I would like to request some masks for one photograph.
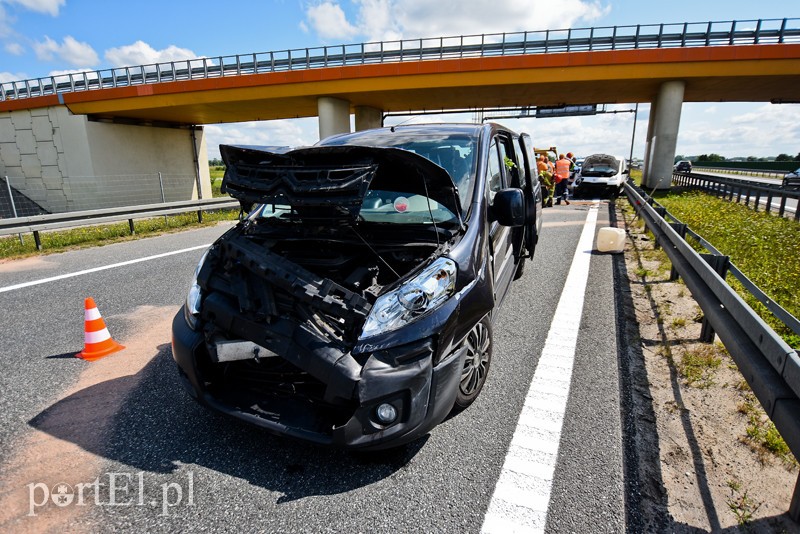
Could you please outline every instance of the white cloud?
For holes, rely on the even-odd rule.
[[[221,144],[269,146],[290,146],[295,147],[311,145],[318,140],[318,122],[316,118],[245,122],[239,123],[207,125],[204,127],[209,159],[220,158],[218,147]]]
[[[359,36],[369,41],[389,40],[457,35],[496,33],[544,29],[570,28],[579,21],[590,22],[610,13],[610,6],[604,6],[597,0],[500,0],[490,2],[483,0],[440,0],[434,3],[427,0],[352,0],[356,10],[354,24],[349,21],[339,3],[329,0],[307,7],[306,14],[309,24],[323,40],[344,39]]]
[[[160,50],[155,49],[147,43],[140,40],[132,44],[106,50],[104,55],[106,60],[114,67],[160,63],[172,61],[179,61],[193,59],[198,57],[193,51],[172,45],[164,49]]]
[[[4,50],[8,53],[15,56],[19,56],[23,54],[25,50],[24,46],[19,43],[15,42],[9,42],[4,45]]]
[[[19,5],[27,9],[35,12],[48,14],[52,16],[58,16],[59,12],[61,6],[65,5],[66,0],[6,0],[7,3]]]
[[[337,4],[330,2],[324,2],[320,4],[311,6],[307,9],[306,14],[309,24],[323,40],[341,39],[349,39],[355,36],[359,31],[347,21],[345,14],[341,7]]]
[[[13,73],[4,71],[0,73],[0,83],[4,83],[8,82],[17,81],[28,79],[28,75],[24,73]]]
[[[77,67],[90,67],[96,65],[99,61],[99,57],[92,47],[87,43],[78,41],[71,36],[66,36],[61,44],[45,35],[45,41],[34,43],[33,47],[38,59],[46,61],[52,61],[57,57],[66,62]]]
[[[0,3],[0,37],[6,37],[13,34],[11,26],[14,21],[14,19],[7,14],[2,3]]]

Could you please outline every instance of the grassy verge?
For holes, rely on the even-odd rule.
[[[212,196],[215,198],[225,196],[220,190],[225,168],[220,166],[215,167],[210,167],[209,171],[212,188]]]
[[[800,316],[800,241],[800,224],[795,221],[762,212],[756,212],[749,208],[695,191],[676,191],[654,196],[671,213],[729,257],[734,264],[772,299],[796,317]],[[749,294],[733,276],[729,275],[727,281],[765,321],[791,345],[796,348],[800,347],[800,338],[769,312],[766,307]]]
[[[761,211],[757,212],[745,206],[689,189],[674,188],[667,192],[654,193],[654,198],[672,214],[730,258],[737,267],[772,299],[795,317],[800,317],[800,241],[800,222]],[[794,348],[800,348],[800,338],[770,313],[764,305],[751,296],[733,276],[729,275],[727,281],[766,322]],[[635,181],[640,176],[640,171],[631,174]]]

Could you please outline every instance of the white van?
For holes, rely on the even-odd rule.
[[[604,154],[594,154],[586,157],[582,164],[580,172],[575,180],[574,196],[587,196],[604,192],[616,198],[622,191],[623,185],[627,182],[630,172],[627,160],[623,157]]]

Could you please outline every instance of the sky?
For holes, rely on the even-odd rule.
[[[215,0],[139,0],[135,2],[104,0],[0,0],[0,82],[26,79],[80,71],[188,59],[373,41],[535,30],[668,23],[795,18],[800,17],[799,0],[673,0],[669,2],[644,2],[640,0],[375,0]],[[715,153],[728,157],[745,156],[765,157],[785,153],[794,156],[800,154],[800,104],[738,103],[684,103],[676,153],[687,156]],[[642,157],[650,105],[642,104],[636,114],[630,112],[590,116],[538,119],[506,119],[497,122],[531,134],[537,146],[552,146],[581,155],[601,152],[626,155],[630,152],[635,115],[636,123],[633,156]],[[219,143],[262,145],[310,145],[318,140],[317,118],[300,119],[211,125],[205,127],[209,158],[218,157]],[[432,115],[408,117],[388,117],[386,125],[408,122],[471,121],[472,115]],[[614,105],[607,109],[632,110],[634,105]]]

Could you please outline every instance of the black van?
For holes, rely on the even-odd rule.
[[[202,404],[281,434],[320,443],[356,449],[378,449],[400,445],[426,433],[452,411],[466,408],[480,393],[491,365],[493,314],[533,253],[541,227],[541,190],[533,172],[532,140],[496,124],[471,125],[431,124],[377,129],[330,137],[311,147],[289,150],[220,146],[226,169],[222,189],[239,200],[248,216],[214,243],[200,261],[184,307],[173,320],[173,356],[191,394]]]

